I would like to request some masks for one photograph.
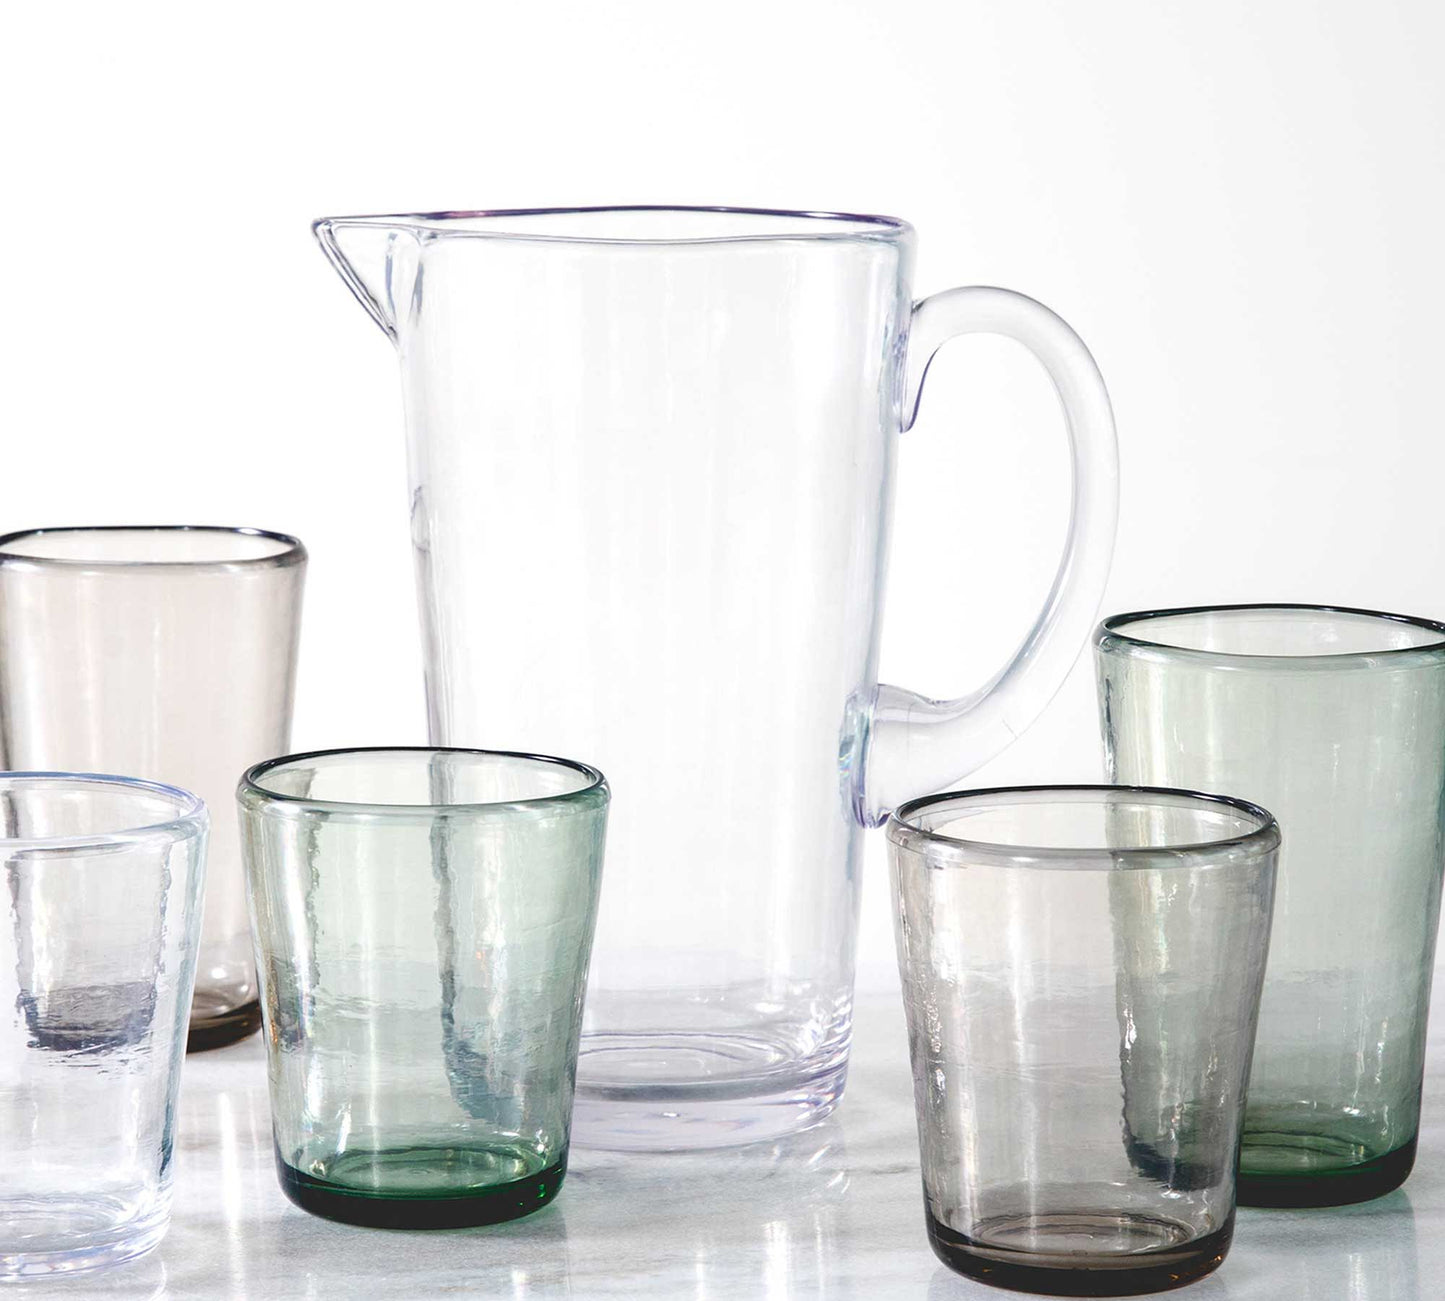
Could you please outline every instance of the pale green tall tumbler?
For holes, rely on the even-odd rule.
[[[1402,1184],[1413,1166],[1419,1125],[1426,1028],[1445,854],[1445,623],[1366,611],[1297,605],[1249,605],[1122,614],[1104,621],[1096,637],[1102,725],[1111,781],[1187,787],[1255,801],[1275,813],[1283,834],[1274,920],[1242,1146],[1239,1201],[1255,1205],[1333,1205],[1374,1198]]]

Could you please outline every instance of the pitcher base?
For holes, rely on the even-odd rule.
[[[833,1055],[826,1063],[794,1062],[788,1072],[769,1071],[758,1075],[647,1082],[646,1060],[639,1064],[635,1083],[601,1083],[587,1080],[585,1052],[575,1098],[572,1143],[575,1147],[630,1151],[692,1150],[736,1146],[773,1140],[811,1127],[823,1121],[841,1101],[847,1074],[846,1053]],[[727,1053],[731,1043],[707,1044],[708,1036],[696,1035],[688,1046],[689,1054]],[[676,1044],[652,1050],[658,1063],[676,1059]]]

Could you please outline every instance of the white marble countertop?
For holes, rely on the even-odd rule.
[[[913,1298],[954,1301],[1015,1296],[955,1276],[935,1260],[926,1241],[901,1004],[895,994],[860,999],[850,1083],[844,1103],[827,1123],[783,1143],[695,1155],[624,1155],[576,1150],[559,1200],[533,1216],[503,1226],[431,1233],[358,1229],[310,1216],[283,1199],[273,1169],[262,1048],[259,1038],[187,1059],[180,1110],[174,1223],[165,1241],[146,1259],[86,1278],[7,1286],[3,1301],[21,1297],[416,1298],[459,1294],[512,1298],[665,1298],[689,1301],[802,1298]],[[1233,1250],[1217,1273],[1172,1295],[1202,1301],[1434,1301],[1445,1296],[1445,1033],[1432,1032],[1423,1129],[1416,1169],[1403,1189],[1375,1202],[1330,1211],[1240,1211]]]

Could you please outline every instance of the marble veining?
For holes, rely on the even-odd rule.
[[[929,1301],[980,1301],[1012,1295],[956,1277],[937,1263],[926,1243],[901,1005],[896,995],[870,995],[859,1002],[851,1083],[839,1113],[810,1132],[774,1144],[705,1154],[645,1155],[576,1151],[560,1199],[536,1215],[504,1226],[433,1233],[367,1230],[315,1219],[288,1204],[278,1187],[272,1162],[262,1047],[258,1039],[187,1060],[180,1111],[174,1222],[163,1244],[147,1259],[91,1277],[7,1286],[0,1301],[18,1298],[409,1298],[472,1295],[527,1301],[555,1298],[674,1298],[678,1301],[917,1298]],[[1434,1301],[1445,1296],[1445,1034],[1433,1032],[1417,1169],[1403,1188],[1379,1201],[1334,1211],[1240,1211],[1234,1248],[1219,1272],[1174,1295],[1196,1301]]]

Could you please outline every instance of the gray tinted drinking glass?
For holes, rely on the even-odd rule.
[[[1445,806],[1445,624],[1355,610],[1283,605],[1254,605],[1119,615],[1104,622],[1096,640],[1103,726],[1110,776],[1117,780],[1192,785],[1263,802],[1279,817],[1284,837],[1276,912],[1241,1159],[1240,1201],[1257,1205],[1327,1205],[1363,1200],[1391,1190],[1406,1179],[1415,1157],[1442,868],[1442,810]]]
[[[581,763],[521,754],[443,749],[328,751],[273,760],[250,769],[238,792],[265,1016],[276,1162],[283,1190],[298,1206],[332,1218],[380,1226],[441,1227],[489,1223],[524,1215],[548,1203],[560,1188],[566,1165],[586,974],[595,924],[609,793],[601,773]]]
[[[249,765],[285,750],[288,745],[306,554],[300,542],[288,536],[242,529],[199,527],[104,527],[37,530],[0,537],[0,768],[122,773],[192,789],[207,801],[215,821],[189,1042],[191,1049],[216,1047],[250,1034],[260,1022],[233,798],[237,776]]]
[[[186,791],[128,779],[64,774],[0,773],[0,862],[5,918],[0,924],[0,1280],[69,1273],[126,1260],[150,1249],[164,1236],[169,1220],[174,1118],[198,942],[207,816],[202,802]]]
[[[1180,791],[1103,787],[1056,787],[950,793],[903,804],[888,824],[899,961],[909,1028],[928,1232],[936,1254],[956,1271],[1000,1286],[1064,1295],[1127,1295],[1175,1287],[1215,1270],[1228,1250],[1234,1222],[1236,1156],[1268,938],[1279,833],[1271,815],[1252,804]]]

